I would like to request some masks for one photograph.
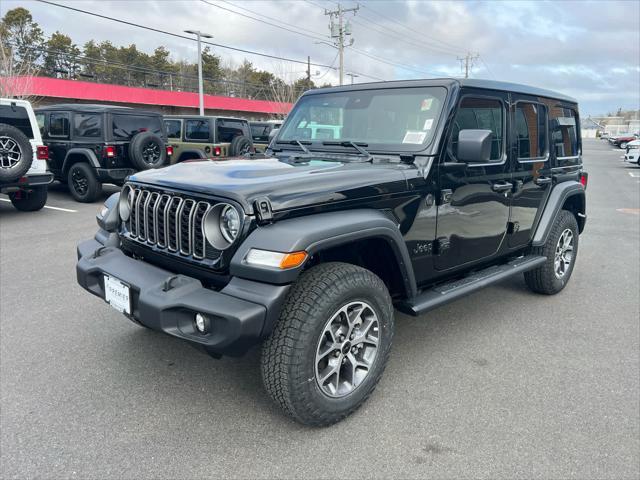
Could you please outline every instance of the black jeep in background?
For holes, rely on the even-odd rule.
[[[78,245],[77,279],[80,285],[137,323],[190,342],[214,356],[240,354],[262,341],[262,377],[267,392],[286,413],[306,425],[329,425],[356,411],[373,391],[387,363],[394,334],[394,308],[415,316],[507,278],[523,273],[528,288],[542,295],[558,294],[568,283],[576,263],[580,234],[585,227],[587,174],[583,171],[577,101],[562,94],[521,85],[477,80],[434,79],[366,84],[308,91],[299,99],[264,156],[230,161],[194,161],[132,175],[120,194],[111,195],[98,217],[98,234]]]
[[[121,185],[126,177],[137,171],[164,166],[171,151],[166,146],[166,136],[161,114],[153,112],[117,106],[82,104],[61,104],[36,109],[36,117],[42,133],[43,142],[49,147],[49,167],[56,179],[67,184],[72,195],[78,202],[94,202],[101,193],[103,183],[112,183]]]

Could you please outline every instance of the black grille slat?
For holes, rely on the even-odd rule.
[[[124,224],[127,236],[131,239],[149,246],[175,255],[188,256],[195,260],[208,261],[215,260],[220,257],[221,252],[212,247],[207,241],[204,230],[204,221],[209,211],[214,207],[215,203],[207,201],[184,197],[180,194],[165,193],[144,187],[135,187],[131,185],[131,210],[130,217]]]

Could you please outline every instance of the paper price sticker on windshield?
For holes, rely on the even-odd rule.
[[[422,144],[426,137],[427,133],[423,131],[414,131],[410,130],[406,132],[402,143],[407,144]]]
[[[430,130],[432,127],[433,123],[433,119],[427,119],[424,124],[423,130]]]
[[[420,108],[421,111],[426,111],[431,109],[433,99],[431,98],[427,99],[422,100]]]

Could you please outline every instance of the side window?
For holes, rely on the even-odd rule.
[[[74,134],[79,137],[99,138],[102,134],[102,116],[99,114],[86,114],[74,113]]]
[[[210,136],[209,125],[209,120],[186,120],[185,125],[185,140],[204,141],[209,141]]]
[[[40,131],[41,135],[44,135],[45,118],[45,114],[43,113],[36,113],[35,115],[37,124]]]
[[[483,129],[492,131],[492,147],[490,160],[496,161],[502,158],[504,138],[503,140],[504,122],[504,108],[502,102],[496,99],[465,97],[461,102],[454,120],[453,129],[450,141],[450,149],[454,157],[457,155],[458,140],[459,132],[466,129]]]
[[[577,127],[577,114],[573,109],[556,106],[551,108],[551,141],[556,157],[560,158],[565,157],[574,157],[578,155],[579,147],[579,141]]]
[[[515,129],[517,137],[518,160],[541,159],[547,154],[547,114],[546,107],[540,104],[523,102],[516,103],[515,118]]]
[[[51,113],[49,120],[49,137],[57,137],[68,138],[69,134],[69,119],[68,114],[64,113]]]
[[[164,120],[164,123],[168,138],[181,138],[181,126],[182,122],[179,120]]]

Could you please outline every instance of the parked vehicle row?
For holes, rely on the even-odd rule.
[[[606,139],[611,145],[622,149],[626,149],[628,143],[632,142],[636,140],[640,137],[640,133],[624,133],[622,134],[611,135],[609,134],[601,135],[600,138],[602,139]]]
[[[640,139],[627,143],[626,148],[626,152],[624,156],[624,161],[628,163],[636,164],[636,165],[640,166]]]
[[[53,181],[53,175],[47,171],[48,148],[43,142],[36,118],[31,105],[28,101],[2,98],[0,102],[0,193],[7,193],[12,203],[17,210],[32,211],[40,210],[45,205],[47,198],[47,185]]]

